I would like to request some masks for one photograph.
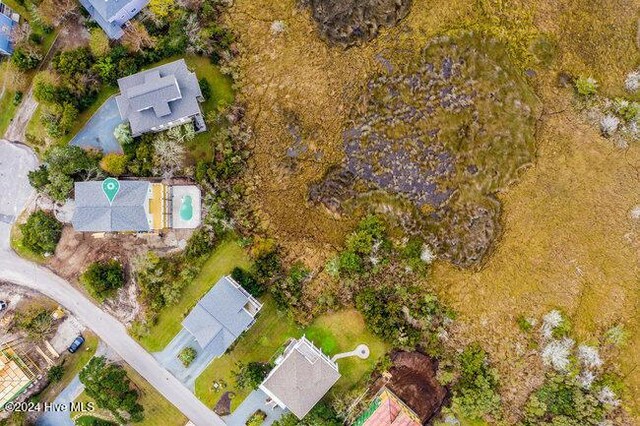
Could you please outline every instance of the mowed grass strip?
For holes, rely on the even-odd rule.
[[[179,302],[172,306],[165,307],[161,312],[156,323],[150,329],[150,333],[139,340],[148,351],[153,352],[162,350],[181,329],[181,322],[191,309],[213,286],[221,277],[228,274],[236,267],[249,267],[250,261],[244,250],[235,241],[229,240],[221,243],[204,265],[196,279],[188,286],[184,290]]]
[[[370,373],[379,359],[389,350],[390,346],[372,334],[367,328],[363,317],[356,309],[351,309],[321,316],[312,323],[305,331],[306,337],[323,350],[324,353],[331,357],[339,353],[352,351],[360,344],[366,344],[370,351],[370,357],[364,360],[356,357],[343,358],[337,361],[340,372],[342,376],[332,389],[332,393],[339,394],[349,390],[359,383],[361,379]]]

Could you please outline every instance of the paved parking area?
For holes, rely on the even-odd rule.
[[[169,371],[189,389],[195,391],[195,381],[197,378],[215,358],[222,355],[219,346],[214,344],[209,345],[203,350],[192,335],[187,330],[182,329],[167,346],[164,350],[153,354],[160,364]],[[188,368],[185,368],[181,362],[177,357],[181,350],[187,347],[193,347],[197,352],[197,357]]]
[[[227,426],[245,426],[247,421],[256,411],[260,410],[264,412],[267,416],[261,426],[269,426],[280,418],[285,412],[284,410],[279,407],[271,408],[266,406],[267,396],[262,390],[258,389],[247,396],[247,397],[235,411],[231,415],[223,417],[223,419]]]
[[[123,122],[120,116],[115,98],[113,95],[99,108],[85,125],[81,131],[71,140],[70,144],[84,148],[91,148],[103,151],[105,153],[122,153],[122,148],[116,140],[113,134],[115,128]]]

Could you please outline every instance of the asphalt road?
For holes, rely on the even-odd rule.
[[[32,151],[26,147],[0,140],[0,280],[8,281],[37,291],[54,300],[71,312],[145,379],[169,401],[197,426],[214,425],[225,425],[222,419],[209,409],[173,376],[166,370],[143,348],[129,336],[124,326],[112,316],[106,313],[67,282],[49,270],[20,258],[10,248],[9,240],[11,225],[19,213],[33,196],[33,191],[26,180],[28,171],[37,167],[37,160]]]

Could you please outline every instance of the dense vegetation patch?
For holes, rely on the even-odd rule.
[[[112,363],[107,362],[106,358],[102,357],[93,357],[79,374],[80,381],[85,387],[85,391],[87,395],[94,399],[98,407],[108,409],[120,423],[133,423],[142,421],[144,418],[144,409],[138,402],[139,396],[138,391],[133,388],[130,380],[125,370],[122,366]]]
[[[407,228],[423,235],[440,255],[461,266],[477,265],[483,260],[499,230],[500,206],[494,195],[516,179],[520,169],[533,161],[535,150],[535,129],[537,101],[529,87],[511,69],[503,47],[495,40],[472,34],[465,34],[456,38],[444,37],[433,39],[417,58],[403,58],[408,64],[370,79],[353,113],[352,126],[344,132],[344,160],[340,167],[331,170],[324,181],[310,187],[310,200],[322,202],[335,213],[342,213],[354,197],[380,191],[390,198],[369,201],[380,204],[390,204],[405,212]]]
[[[45,255],[54,253],[58,242],[61,238],[63,225],[52,214],[41,210],[37,210],[28,217],[27,222],[19,226],[22,234],[22,245],[34,253],[41,255]]]
[[[376,37],[381,27],[390,27],[395,25],[408,14],[413,0],[350,0],[346,1],[338,0],[304,0],[303,4],[308,4],[312,12],[312,16],[315,21],[321,36],[329,42],[346,47],[362,42],[368,41]]]
[[[113,296],[119,288],[123,287],[125,280],[123,265],[117,259],[112,259],[104,262],[95,262],[90,265],[85,272],[81,275],[80,280],[84,285],[93,297],[100,301],[104,301],[105,299]]]

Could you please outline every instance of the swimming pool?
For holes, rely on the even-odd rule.
[[[182,220],[186,221],[190,221],[193,217],[193,204],[191,195],[185,195],[181,201],[180,212],[180,216]]]

